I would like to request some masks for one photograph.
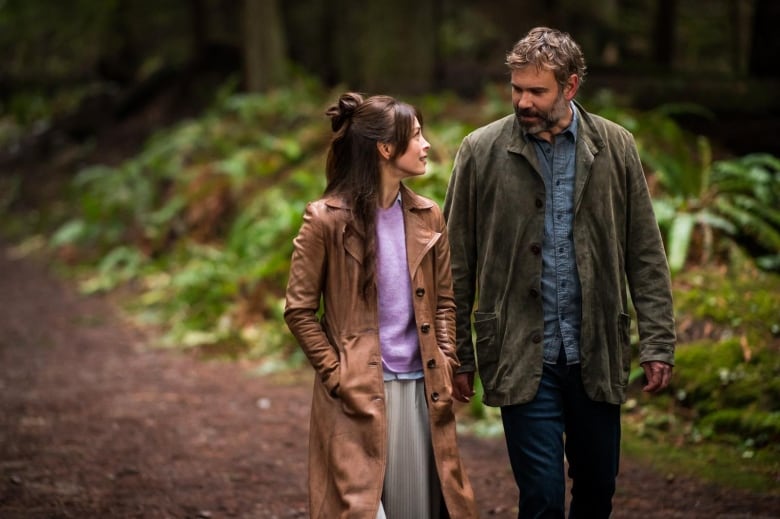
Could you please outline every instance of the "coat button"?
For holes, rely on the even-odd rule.
[[[436,363],[435,359],[429,359],[427,363],[427,367],[430,369],[432,369],[436,367]]]
[[[542,341],[542,339],[541,335],[537,334],[536,334],[532,337],[532,341],[535,343],[538,343]]]
[[[422,333],[429,333],[430,329],[430,325],[429,323],[425,323],[421,325],[421,329]]]
[[[544,205],[542,200],[538,198],[535,201],[535,205],[537,208],[541,208]]]
[[[416,296],[421,297],[425,294],[425,289],[420,287],[421,288],[417,288],[415,292]]]
[[[437,392],[433,392],[431,395],[431,399],[433,402],[437,402],[439,399],[439,393]]]
[[[535,288],[531,288],[533,289],[530,289],[529,294],[532,298],[534,298],[538,297],[539,293],[538,292]]]
[[[541,251],[541,248],[539,244],[535,243],[533,243],[530,247],[530,251],[535,255],[539,255]]]

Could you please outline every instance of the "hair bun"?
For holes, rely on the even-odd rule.
[[[351,118],[358,107],[363,101],[362,95],[352,92],[348,92],[340,96],[337,104],[332,106],[326,111],[326,115],[331,118],[331,124],[334,132],[339,131],[345,122]]]

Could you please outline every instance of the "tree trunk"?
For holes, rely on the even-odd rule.
[[[208,43],[208,34],[207,23],[208,17],[204,0],[190,0],[190,19],[192,35],[191,40],[193,59],[196,59],[204,53]]]
[[[780,31],[777,26],[777,22],[780,18],[780,3],[776,0],[756,0],[754,9],[753,24],[749,70],[751,76],[761,78],[780,78],[780,70],[777,59],[780,54]]]
[[[437,25],[435,14],[434,0],[397,0],[392,3],[357,0],[333,0],[331,7],[339,13],[333,32],[334,38],[331,59],[337,64],[337,76],[351,88],[368,93],[405,94],[415,94],[430,91],[434,85]]]
[[[676,43],[677,0],[658,0],[653,29],[654,39],[653,37],[654,46],[653,53],[654,61],[664,69],[671,69],[674,63]]]
[[[286,78],[286,55],[284,29],[277,0],[244,0],[244,76],[246,90],[253,92],[260,92],[284,85]]]

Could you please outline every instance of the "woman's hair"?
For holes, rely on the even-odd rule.
[[[516,43],[511,51],[507,54],[506,65],[513,70],[533,65],[540,69],[544,68],[553,71],[557,82],[563,87],[572,73],[578,75],[582,82],[586,72],[586,66],[583,54],[577,43],[566,33],[545,27],[538,27],[530,30],[528,34]]]
[[[415,107],[388,96],[380,95],[364,98],[361,94],[350,92],[341,95],[338,101],[325,112],[331,120],[333,135],[328,152],[326,166],[327,185],[324,194],[342,196],[351,204],[353,221],[364,231],[365,239],[360,288],[363,297],[367,299],[376,283],[376,250],[375,221],[380,181],[380,156],[376,143],[387,143],[393,146],[392,160],[403,154],[407,148],[413,133],[415,117],[423,125],[422,115]]]

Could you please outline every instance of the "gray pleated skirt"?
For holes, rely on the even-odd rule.
[[[386,403],[388,426],[388,458],[381,504],[376,519],[439,519],[441,503],[441,488],[434,461],[423,378],[412,380],[393,380],[385,382]]]

